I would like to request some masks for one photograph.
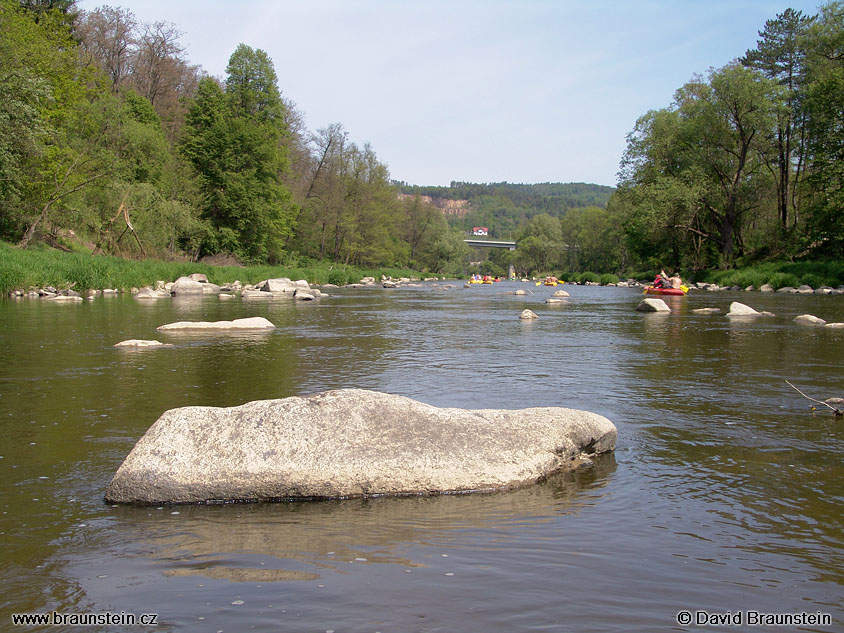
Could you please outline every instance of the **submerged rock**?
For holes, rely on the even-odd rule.
[[[117,343],[112,347],[121,348],[132,348],[136,349],[141,348],[166,347],[172,347],[172,345],[163,343],[157,340],[152,340],[130,339]]]
[[[520,319],[536,319],[539,317],[534,312],[528,309],[524,309],[520,314]]]
[[[532,408],[519,410],[471,410],[433,407],[405,397],[357,389],[341,389],[303,397],[258,401],[231,408],[185,407],[166,411],[138,442],[110,481],[105,497],[108,503],[192,503],[219,501],[432,494],[509,488],[535,482],[551,473],[576,466],[581,456],[613,450],[618,432],[608,419],[593,413],[557,407]]]
[[[270,321],[263,317],[238,318],[232,321],[202,322],[186,321],[173,323],[160,326],[156,329],[160,331],[215,330],[270,330],[276,328]]]

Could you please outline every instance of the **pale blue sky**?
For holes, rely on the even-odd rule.
[[[141,22],[172,21],[181,31],[190,61],[222,78],[229,57],[240,42],[266,51],[273,60],[282,93],[297,104],[312,132],[334,122],[342,123],[355,143],[369,142],[394,179],[422,185],[446,185],[452,180],[478,182],[587,182],[615,186],[619,161],[636,119],[650,109],[669,106],[674,92],[694,75],[725,64],[754,47],[764,23],[789,7],[814,15],[822,2],[795,0],[271,0],[83,0],[77,4],[88,11],[104,4],[129,8]]]

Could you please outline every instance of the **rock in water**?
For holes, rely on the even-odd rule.
[[[159,331],[193,331],[197,330],[201,331],[206,330],[216,331],[239,330],[272,330],[276,328],[270,321],[263,317],[249,317],[227,321],[205,322],[197,322],[189,321],[172,323],[163,325],[156,328]]]
[[[166,411],[137,443],[107,486],[106,502],[146,504],[310,498],[335,498],[380,495],[411,495],[507,488],[532,483],[556,471],[572,467],[579,456],[613,450],[618,432],[610,420],[594,413],[555,407],[514,410],[471,410],[434,407],[400,396],[358,389],[340,389],[304,397],[257,401],[231,408],[185,407]]]

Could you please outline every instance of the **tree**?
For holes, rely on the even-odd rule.
[[[844,99],[844,3],[831,2],[821,8],[821,12],[808,30],[804,41],[807,57],[805,110],[807,119],[807,145],[811,163],[808,168],[808,202],[807,235],[810,247],[815,251],[840,257],[844,244],[844,156],[844,115],[840,106]]]
[[[80,40],[81,49],[90,56],[92,63],[99,65],[109,76],[112,83],[111,88],[116,94],[132,72],[137,48],[136,31],[138,24],[134,14],[126,9],[104,6],[89,13],[83,14],[75,32]]]
[[[659,230],[662,244],[671,243],[671,231],[680,231],[678,238],[692,244],[701,239],[716,244],[721,266],[731,266],[744,249],[743,230],[746,222],[766,201],[770,180],[764,169],[773,146],[771,131],[775,129],[776,104],[780,102],[778,85],[757,72],[734,63],[710,72],[708,80],[695,79],[678,90],[673,107],[644,115],[630,136],[622,165],[620,195],[627,201],[629,234],[647,248]],[[679,250],[674,253],[676,260],[681,256]],[[701,253],[698,243],[693,250]]]
[[[422,250],[431,244],[432,240],[442,234],[446,227],[446,221],[441,211],[432,204],[425,201],[418,195],[402,200],[404,235],[410,249],[409,255],[411,263],[415,261]]]
[[[197,170],[205,200],[203,214],[214,229],[204,247],[208,252],[231,251],[248,262],[278,261],[283,251],[285,240],[291,235],[296,211],[289,191],[281,181],[288,167],[283,141],[286,131],[283,108],[272,65],[265,53],[241,44],[230,59],[225,91],[214,79],[205,78],[200,81],[197,94],[187,115],[182,151]]]
[[[759,32],[760,38],[756,49],[748,50],[742,60],[744,65],[758,70],[781,86],[783,103],[777,110],[776,132],[777,150],[774,162],[774,169],[776,176],[778,213],[782,229],[786,231],[789,227],[789,215],[796,215],[798,183],[804,161],[804,153],[800,132],[805,123],[800,107],[801,86],[804,72],[804,54],[800,44],[811,20],[800,12],[789,8],[775,19],[766,21],[764,30]],[[795,156],[797,167],[795,171]]]

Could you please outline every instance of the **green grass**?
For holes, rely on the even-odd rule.
[[[379,280],[382,274],[391,277],[421,276],[418,272],[400,268],[364,269],[327,262],[306,262],[296,267],[272,266],[213,266],[208,264],[154,260],[130,260],[107,256],[93,256],[87,253],[69,253],[47,248],[20,249],[7,243],[0,242],[0,293],[6,296],[10,291],[49,286],[78,290],[111,288],[126,289],[153,285],[157,280],[170,281],[192,273],[204,273],[211,282],[220,285],[238,280],[246,284],[253,284],[268,278],[288,277],[294,280],[304,279],[313,284],[335,283],[339,285],[357,282],[363,277],[372,276]]]

